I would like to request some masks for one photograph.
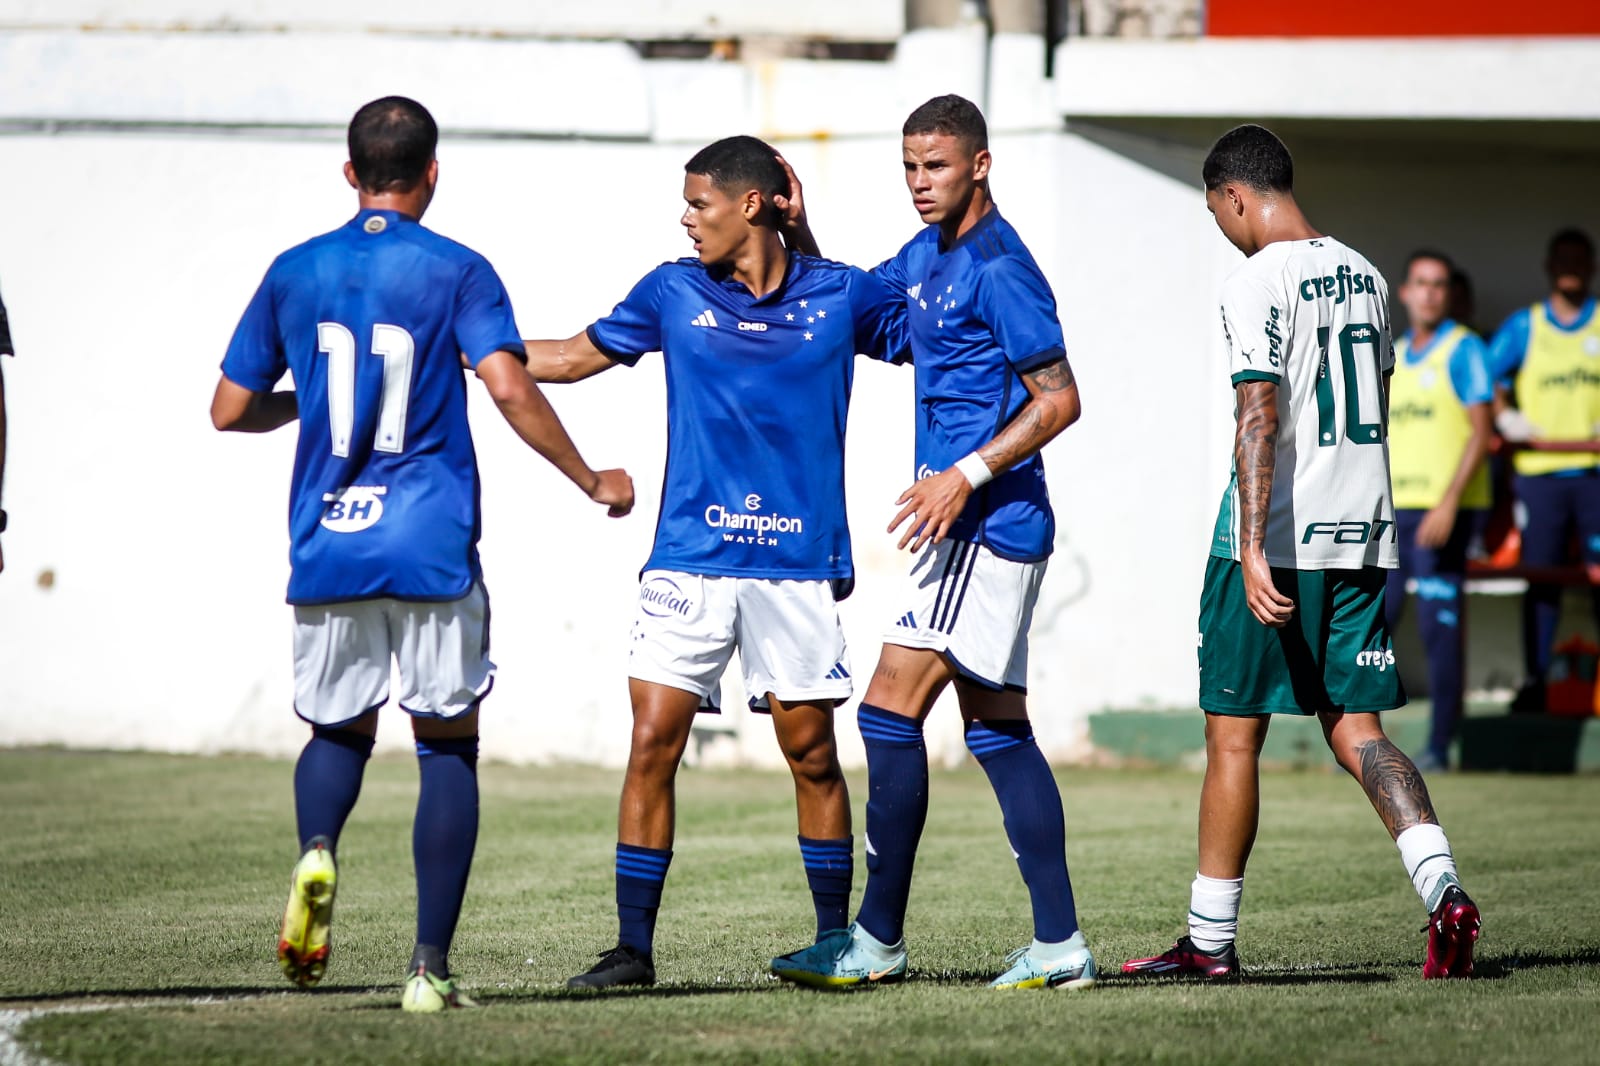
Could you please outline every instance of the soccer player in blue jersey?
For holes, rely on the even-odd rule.
[[[878,665],[858,714],[870,772],[866,832],[868,879],[856,922],[795,953],[772,960],[773,973],[790,980],[826,988],[898,980],[908,969],[903,931],[915,855],[927,812],[928,770],[922,725],[945,686],[955,684],[970,750],[990,777],[1033,906],[1034,936],[992,983],[997,988],[1089,987],[1096,979],[1093,959],[1079,926],[1065,858],[1064,818],[1058,786],[1033,736],[1026,703],[1028,633],[1055,531],[1039,450],[1079,417],[1080,403],[1050,287],[1020,238],[990,198],[986,123],[976,106],[959,96],[943,96],[916,108],[902,127],[906,183],[925,228],[874,273],[900,293],[907,307],[917,398],[916,481],[901,497],[891,531],[907,526],[899,543],[916,553],[906,607],[888,630]],[[788,214],[802,245],[811,243],[801,209]]]
[[[529,369],[537,380],[572,382],[661,351],[667,379],[669,440],[661,509],[653,549],[644,567],[628,667],[634,729],[620,807],[616,862],[617,944],[568,986],[594,988],[654,983],[653,932],[675,836],[674,778],[698,710],[716,701],[722,674],[737,647],[751,704],[768,709],[795,783],[801,851],[820,934],[846,924],[853,871],[853,847],[847,791],[834,748],[833,708],[852,693],[851,673],[835,604],[854,580],[845,511],[843,445],[855,354],[894,359],[905,354],[903,299],[863,270],[787,251],[779,234],[789,177],[770,146],[753,137],[731,137],[708,145],[685,164],[683,223],[699,257],[667,263],[648,273],[609,315],[566,341],[528,341]]]
[[[430,1012],[471,1004],[450,978],[448,954],[463,898],[478,829],[477,710],[492,684],[487,603],[476,548],[480,527],[479,478],[468,420],[464,363],[481,380],[516,433],[616,517],[632,509],[633,485],[623,470],[594,471],[586,465],[523,365],[524,350],[503,285],[485,258],[420,226],[437,184],[437,126],[420,103],[391,96],[362,106],[350,123],[345,177],[358,192],[359,212],[348,224],[279,255],[247,307],[226,354],[211,410],[217,429],[262,433],[300,419],[290,503],[291,563],[288,600],[294,607],[295,710],[313,729],[294,773],[300,852],[277,953],[286,977],[303,986],[319,981],[327,963],[338,837],[358,795],[395,658],[402,682],[401,707],[411,714],[422,779],[413,839],[418,895],[417,937],[402,1000],[405,1010]],[[296,388],[273,391],[287,370]]]

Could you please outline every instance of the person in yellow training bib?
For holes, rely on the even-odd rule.
[[[1591,288],[1595,270],[1595,245],[1587,233],[1570,227],[1555,234],[1549,242],[1545,264],[1552,288],[1548,298],[1512,314],[1496,333],[1490,345],[1490,371],[1496,383],[1497,426],[1507,440],[1583,441],[1600,437],[1600,322]],[[1515,492],[1522,509],[1521,559],[1529,567],[1551,567],[1566,563],[1569,540],[1576,532],[1585,564],[1600,565],[1600,453],[1520,451],[1514,456]],[[1522,609],[1525,681],[1512,706],[1512,710],[1544,710],[1544,684],[1560,612],[1560,586],[1530,582]],[[1600,626],[1600,589],[1592,589],[1595,619]]]
[[[1454,266],[1443,253],[1426,249],[1410,255],[1398,294],[1411,326],[1396,344],[1396,365],[1391,380],[1389,442],[1400,566],[1387,572],[1386,611],[1391,632],[1405,609],[1407,580],[1415,579],[1419,632],[1426,658],[1432,715],[1427,748],[1413,759],[1421,771],[1448,769],[1448,750],[1461,717],[1464,685],[1464,578],[1468,546],[1490,505],[1489,471],[1485,462],[1493,429],[1493,394],[1486,346],[1476,334],[1449,315]]]

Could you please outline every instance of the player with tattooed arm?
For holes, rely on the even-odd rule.
[[[1388,380],[1395,363],[1384,279],[1364,256],[1312,227],[1294,199],[1291,155],[1277,137],[1262,127],[1246,124],[1223,135],[1202,166],[1207,205],[1226,238],[1248,257],[1223,284],[1221,310],[1237,413],[1232,477],[1223,500],[1204,580],[1200,612],[1200,706],[1205,713],[1207,765],[1200,801],[1198,873],[1192,885],[1187,934],[1165,953],[1124,963],[1125,974],[1230,977],[1238,974],[1235,940],[1244,873],[1259,823],[1258,758],[1273,714],[1316,715],[1337,762],[1358,779],[1389,832],[1429,916],[1424,978],[1471,976],[1480,914],[1459,883],[1450,847],[1416,766],[1386,737],[1377,714],[1405,703],[1385,616],[1385,576],[1398,562],[1386,436]]]

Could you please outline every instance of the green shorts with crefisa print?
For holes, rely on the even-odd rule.
[[[1247,607],[1241,565],[1237,560],[1213,557],[1208,560],[1201,602],[1199,643],[1200,706],[1206,712],[1231,715],[1288,714],[1310,715],[1322,712],[1378,712],[1403,706],[1406,702],[1385,617],[1385,570],[1374,566],[1351,570],[1303,570],[1272,568],[1275,588],[1295,602],[1294,614],[1284,627],[1276,630],[1259,622]]]

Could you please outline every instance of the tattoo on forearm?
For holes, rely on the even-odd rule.
[[[1385,737],[1364,743],[1357,750],[1362,785],[1385,825],[1394,836],[1418,824],[1438,824],[1425,783],[1411,760],[1407,757]]]
[[[1235,390],[1238,407],[1235,453],[1235,466],[1240,504],[1239,520],[1241,547],[1264,546],[1275,466],[1279,419],[1277,404],[1277,386],[1271,382],[1246,382]]]
[[[1062,393],[1075,387],[1075,379],[1065,357],[1027,375],[1026,380],[1038,392],[980,453],[993,470],[1004,470],[1034,454],[1062,431],[1074,416],[1061,418],[1054,403],[1041,403],[1039,399],[1049,394]]]

